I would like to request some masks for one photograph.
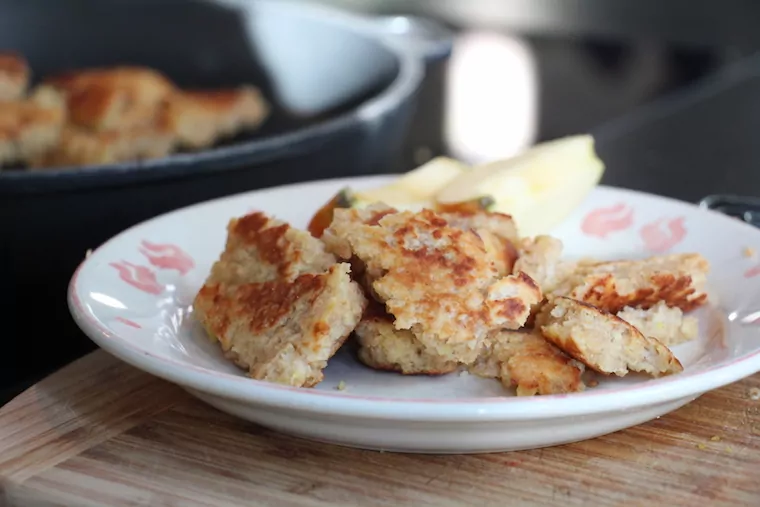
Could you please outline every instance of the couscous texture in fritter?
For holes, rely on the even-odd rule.
[[[295,386],[310,387],[320,382],[327,362],[356,327],[366,306],[366,299],[359,285],[350,279],[348,263],[336,263],[335,257],[326,252],[322,243],[308,234],[260,213],[254,213],[230,222],[226,247],[194,301],[194,310],[209,334],[219,342],[227,357],[248,370],[252,378]]]
[[[373,292],[385,305],[386,309],[394,318],[394,327],[399,330],[410,330],[430,353],[452,361],[469,364],[477,358],[487,333],[499,329],[517,329],[525,323],[532,305],[541,299],[541,292],[533,280],[521,273],[500,278],[495,263],[481,238],[475,231],[453,227],[446,219],[430,210],[397,212],[385,210],[383,216],[372,222],[351,219],[357,214],[352,210],[337,209],[333,223],[340,224],[341,229],[330,227],[325,235],[341,238],[340,247],[346,249],[338,254],[343,257],[356,256],[374,276],[371,285]]]
[[[313,386],[322,380],[325,365],[352,332],[357,339],[359,360],[370,368],[410,375],[441,375],[461,371],[498,381],[521,396],[561,394],[582,391],[590,384],[588,374],[623,376],[635,371],[659,377],[680,372],[684,368],[668,346],[697,337],[697,320],[686,313],[706,303],[705,284],[709,263],[698,254],[677,254],[632,261],[563,260],[563,242],[547,235],[521,239],[510,216],[486,211],[401,211],[379,202],[364,208],[334,208],[332,222],[318,238],[259,212],[230,221],[225,248],[195,300],[195,313],[229,358],[257,379],[303,387]]]

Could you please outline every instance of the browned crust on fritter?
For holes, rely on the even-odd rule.
[[[245,284],[234,286],[228,291],[221,284],[207,284],[201,288],[196,303],[210,300],[213,304],[213,313],[206,314],[211,318],[205,323],[208,331],[218,338],[224,350],[229,350],[231,344],[224,338],[232,320],[245,318],[250,321],[248,330],[255,334],[274,327],[280,320],[288,315],[293,304],[297,301],[306,301],[313,303],[325,286],[324,276],[319,275],[306,274],[298,277],[292,282],[277,280],[260,283]]]
[[[346,238],[350,231],[361,225],[377,226],[382,218],[391,214],[397,213],[396,209],[381,203],[375,203],[365,208],[337,208],[333,210],[333,219],[329,226],[324,230],[320,239],[324,242],[327,250],[341,259],[348,260],[353,258],[358,259],[354,254],[350,244]]]
[[[366,263],[368,270],[382,275],[371,284],[389,312],[394,315],[396,329],[409,329],[432,352],[457,361],[468,362],[475,359],[480,342],[491,329],[502,327],[520,327],[528,314],[528,305],[535,303],[541,296],[535,283],[523,274],[497,280],[497,273],[480,237],[470,230],[451,227],[445,219],[430,210],[415,212],[392,213],[381,218],[376,226],[352,223],[339,237],[348,243],[352,252]],[[350,211],[336,210],[335,221],[341,221]]]
[[[44,83],[61,91],[66,97],[70,121],[79,126],[99,131],[126,130],[153,124],[159,111],[159,105],[174,91],[174,85],[165,77],[155,70],[143,67],[127,66],[109,68],[102,68],[65,73],[47,78]]]
[[[343,343],[359,322],[367,304],[362,289],[349,277],[350,265],[346,263],[336,264],[335,257],[325,251],[322,243],[307,232],[296,229],[284,222],[259,212],[255,212],[229,221],[226,247],[194,301],[196,316],[210,335],[218,340],[226,356],[240,366],[248,369],[252,378],[289,385],[310,387],[321,381],[327,361]]]
[[[677,307],[687,312],[703,305],[707,300],[707,293],[697,294],[692,284],[692,278],[688,275],[682,275],[678,276],[671,273],[655,274],[649,279],[652,286],[638,289],[623,295],[617,294],[614,274],[590,275],[587,286],[572,291],[569,295],[578,300],[604,309],[610,313],[618,312],[627,306],[649,309],[660,301],[664,301],[670,306]]]
[[[301,251],[290,249],[290,244],[284,241],[286,232],[291,228],[288,223],[274,224],[264,213],[256,212],[231,221],[228,226],[228,231],[230,239],[234,238],[243,245],[256,247],[262,260],[274,266],[278,266],[278,275],[285,278],[290,277],[290,266],[298,262],[301,256]]]
[[[517,228],[511,216],[504,213],[480,211],[461,211],[457,212],[439,213],[452,227],[471,230],[481,238],[487,251],[493,262],[498,274],[502,276],[512,273],[514,265],[518,258],[518,251],[514,244],[518,241]]]
[[[268,216],[261,212],[253,212],[244,216],[230,220],[227,227],[227,238],[225,249],[219,260],[212,268],[210,280],[227,283],[242,283],[261,282],[278,279],[291,280],[304,273],[322,273],[335,263],[335,257],[325,251],[323,243],[306,232],[293,228],[287,223]]]
[[[322,369],[350,334],[358,322],[366,304],[360,289],[348,276],[348,264],[333,265],[325,274],[303,274],[291,281],[281,280],[233,285],[206,282],[195,298],[194,309],[209,334],[217,340],[226,356],[238,365],[247,369],[252,378],[303,387],[312,387],[323,379]]]
[[[507,387],[515,387],[518,396],[561,394],[582,391],[585,387],[582,380],[583,366],[563,353],[555,346],[547,341],[538,330],[505,331],[492,332],[486,340],[486,345],[477,362],[469,367],[471,373],[488,378],[497,378]]]
[[[7,101],[20,99],[25,93],[29,83],[31,73],[27,62],[21,55],[10,52],[0,52],[0,101]]]
[[[567,354],[599,373],[625,375],[628,370],[637,371],[646,371],[654,376],[665,375],[681,372],[684,368],[679,361],[665,345],[653,338],[646,337],[632,325],[616,316],[587,303],[564,297],[554,297],[546,304],[537,318],[536,324],[540,329],[545,338]],[[564,315],[558,318],[553,316],[554,309],[558,304],[585,314],[589,318],[595,320],[593,332],[605,337],[597,343],[590,342],[591,333],[585,334],[572,333],[568,336],[562,336],[557,330],[556,326],[563,326],[569,322]],[[600,358],[608,360],[610,355],[623,361],[624,366],[612,369],[601,366]],[[616,343],[613,338],[614,332],[625,343]],[[655,366],[652,358],[656,358],[662,367]],[[623,360],[619,355],[626,355]]]
[[[40,124],[51,125],[60,125],[63,121],[63,112],[55,108],[45,107],[30,101],[22,100],[24,101],[14,101],[0,102],[0,140],[4,140],[15,139],[21,136],[23,129],[35,126]]]
[[[65,116],[62,108],[49,106],[38,103],[33,100],[23,100],[0,102],[0,164],[24,161],[44,153],[58,142]]]
[[[677,307],[686,313],[708,302],[704,289],[705,278],[709,268],[708,261],[698,254],[673,254],[666,256],[633,261],[583,263],[554,293],[588,303],[611,313],[617,313],[627,306],[648,309],[663,300],[669,307]]]
[[[438,214],[454,227],[475,230],[487,230],[502,239],[508,240],[512,243],[517,243],[519,238],[517,227],[511,215],[499,212],[491,212],[483,210],[476,211],[455,211],[441,212]]]
[[[480,238],[498,274],[503,276],[511,273],[519,255],[514,243],[518,231],[511,216],[506,214],[481,211],[457,211],[437,214],[451,227],[471,231]],[[374,203],[368,207],[361,209],[343,209],[337,212],[337,218],[333,210],[334,220],[321,237],[330,251],[344,259],[354,257],[350,246],[345,238],[348,231],[358,225],[366,225],[377,226],[383,217],[397,212],[397,210],[382,203]]]

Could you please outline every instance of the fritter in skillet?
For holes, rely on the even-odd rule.
[[[24,58],[18,54],[6,52],[0,52],[0,101],[9,101],[21,99],[26,92],[29,82],[31,74],[28,64]]]
[[[27,158],[31,169],[40,169],[70,166],[81,166],[107,164],[164,157],[172,151],[174,144],[174,135],[166,131],[152,127],[146,127],[117,131],[93,131],[72,125],[64,125],[57,142],[49,149]]]
[[[258,127],[268,115],[268,106],[258,89],[251,86],[245,86],[237,89],[205,91],[179,91],[169,95],[162,107],[160,122],[176,135],[180,146],[193,149],[207,148],[223,138],[231,137],[243,130]]]
[[[175,89],[174,85],[162,74],[150,68],[131,66],[108,67],[66,73],[46,78],[43,83],[55,89],[65,97],[70,122],[80,127],[97,131],[129,131],[154,124],[161,104]]]
[[[41,94],[39,99],[35,96],[25,99],[6,101],[0,101],[0,165],[27,162],[42,155],[58,143],[65,120],[65,110],[62,105],[47,101]]]

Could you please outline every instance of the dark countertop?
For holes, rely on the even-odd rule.
[[[726,193],[749,195],[760,195],[760,69],[760,54],[729,66],[690,88],[655,102],[623,117],[594,129],[599,154],[608,165],[603,183],[655,193],[694,202],[709,194]]]

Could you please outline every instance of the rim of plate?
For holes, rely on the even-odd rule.
[[[82,269],[93,260],[99,250],[135,231],[192,210],[215,206],[244,196],[318,186],[333,186],[387,180],[391,175],[320,180],[239,193],[195,204],[163,214],[130,227],[99,246],[78,266],[71,279],[68,290],[68,305],[76,323],[98,346],[132,366],[181,386],[224,398],[272,407],[291,409],[319,414],[378,419],[456,421],[520,420],[563,417],[616,411],[648,406],[700,395],[708,391],[734,382],[760,371],[760,344],[751,352],[693,373],[684,373],[611,389],[589,390],[579,393],[522,397],[515,396],[444,399],[380,397],[285,386],[209,369],[153,354],[106,328],[83,304],[78,294],[77,286]],[[749,234],[760,234],[755,227],[684,201],[638,191],[600,185],[593,190],[665,201],[673,205],[690,208],[693,213],[716,216]]]

